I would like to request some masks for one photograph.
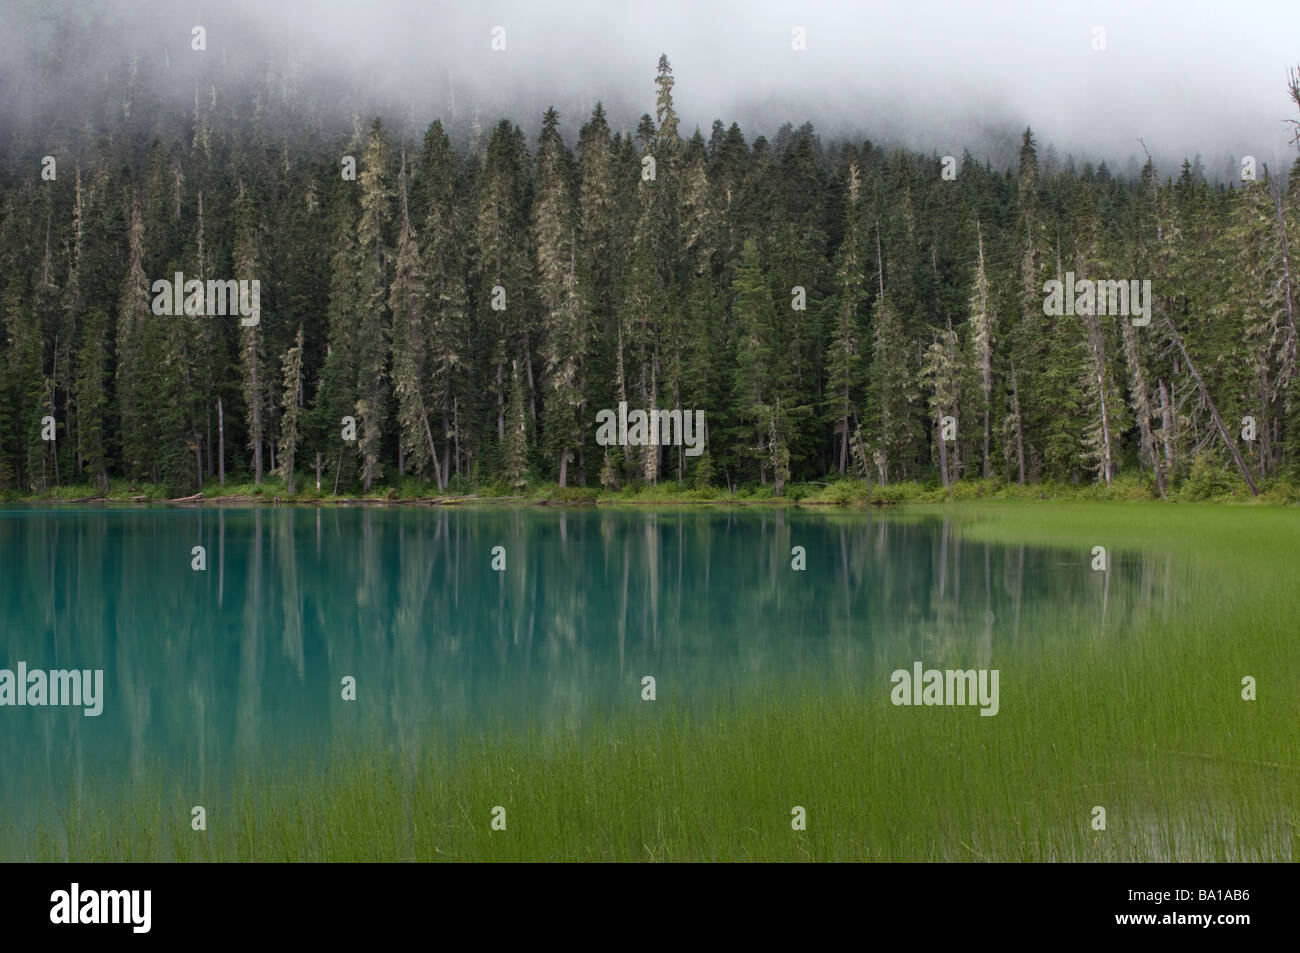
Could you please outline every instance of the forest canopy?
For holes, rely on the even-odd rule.
[[[1233,187],[1211,186],[1190,160],[1173,172],[1147,162],[1136,180],[1054,158],[1024,129],[1017,168],[999,172],[973,158],[915,154],[862,141],[823,143],[809,124],[750,140],[734,122],[685,136],[675,110],[673,69],[664,55],[653,78],[654,107],[629,135],[613,131],[599,103],[570,143],[553,108],[529,142],[514,119],[472,123],[462,145],[436,120],[419,136],[396,132],[381,118],[354,120],[350,136],[266,123],[261,98],[232,106],[214,89],[142,137],[128,110],[93,131],[61,131],[42,160],[0,172],[0,369],[0,489],[30,492],[123,479],[187,493],[230,480],[313,480],[339,492],[369,491],[411,476],[447,490],[494,483],[763,485],[780,494],[790,482],[852,476],[877,481],[1109,482],[1122,473],[1140,475],[1162,493],[1207,466],[1255,482],[1295,476],[1300,457],[1293,272],[1300,217],[1300,165],[1285,179],[1265,166]],[[597,414],[626,404],[639,409],[703,410],[708,437],[699,456],[675,446],[600,446]],[[201,281],[259,283],[261,318],[155,313],[153,284],[178,274]],[[1151,283],[1149,321],[1080,310],[1046,314],[1044,286],[1069,280]]]

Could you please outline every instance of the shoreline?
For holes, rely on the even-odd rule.
[[[330,493],[301,482],[292,494],[278,477],[259,484],[237,481],[183,495],[172,495],[164,485],[113,480],[107,489],[79,483],[37,493],[0,492],[0,505],[49,506],[159,505],[200,507],[211,505],[388,506],[547,506],[566,507],[655,506],[788,507],[852,509],[982,502],[1072,503],[1076,502],[1228,503],[1271,506],[1300,504],[1300,486],[1283,477],[1259,483],[1257,496],[1244,484],[1221,473],[1209,479],[1184,481],[1161,495],[1150,481],[1136,475],[1115,479],[1110,485],[1044,482],[1022,485],[994,480],[960,480],[947,487],[916,481],[902,481],[883,485],[858,478],[790,483],[777,495],[770,486],[692,487],[671,483],[622,487],[562,486],[541,480],[520,488],[491,483],[445,490],[413,478],[360,493]]]
[[[716,506],[798,508],[859,508],[868,506],[878,508],[903,505],[900,501],[881,499],[859,503],[827,500],[739,499],[624,499],[558,500],[545,498],[507,497],[386,498],[372,497],[307,499],[272,497],[240,494],[200,498],[149,499],[145,497],[126,499],[108,497],[71,499],[25,498],[4,502],[22,505],[75,506],[86,505],[113,505],[130,506],[151,505],[199,507],[204,505],[255,504],[274,506],[389,506],[428,507],[490,504],[512,506],[577,508],[621,506]]]

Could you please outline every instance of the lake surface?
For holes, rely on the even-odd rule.
[[[0,707],[0,810],[18,827],[76,794],[129,784],[152,771],[175,785],[222,786],[236,773],[354,737],[410,746],[434,729],[453,736],[514,726],[550,730],[595,724],[642,704],[642,677],[656,678],[656,705],[701,706],[772,686],[858,680],[865,691],[889,691],[889,672],[919,660],[941,667],[1008,667],[1018,653],[1050,650],[1052,640],[1124,637],[1150,613],[1169,612],[1172,567],[1166,557],[1113,554],[1110,573],[1091,572],[1089,552],[963,542],[960,522],[945,516],[704,507],[658,510],[623,508],[210,508],[0,509],[0,669],[103,669],[103,714],[88,718],[80,708]],[[356,701],[341,698],[346,676],[356,678]],[[791,568],[795,546],[804,547],[805,571]],[[205,548],[206,570],[193,569],[195,546]],[[491,568],[497,546],[504,547],[505,572]]]

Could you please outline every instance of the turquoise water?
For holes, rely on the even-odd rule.
[[[348,738],[417,748],[432,730],[464,737],[513,725],[552,730],[597,723],[622,709],[642,705],[642,678],[656,678],[656,705],[698,706],[797,679],[802,685],[857,678],[865,691],[889,691],[888,672],[913,663],[1003,668],[1054,639],[1123,636],[1148,613],[1167,611],[1171,588],[1165,558],[1114,555],[1110,573],[1091,572],[1089,553],[963,542],[960,525],[943,516],[697,507],[672,510],[515,508],[210,508],[0,509],[0,669],[103,669],[103,714],[88,718],[81,708],[0,707],[0,812],[18,827],[54,806],[154,774],[183,789],[212,790],[236,775]],[[342,699],[342,679],[355,678],[356,701]],[[192,569],[195,545],[206,549],[206,570]],[[794,546],[804,547],[807,569],[792,569]],[[505,547],[505,572],[491,568],[497,546]]]

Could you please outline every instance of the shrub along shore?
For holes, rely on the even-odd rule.
[[[552,482],[536,482],[514,488],[502,483],[453,485],[440,493],[435,485],[411,479],[366,494],[336,493],[316,489],[307,481],[299,481],[295,493],[289,493],[283,479],[269,478],[261,483],[210,485],[197,494],[176,498],[163,486],[113,480],[106,494],[88,485],[60,486],[43,495],[0,491],[0,502],[67,504],[72,503],[252,503],[452,505],[466,503],[537,505],[692,504],[843,506],[940,503],[986,500],[1104,501],[1158,501],[1162,499],[1151,479],[1117,478],[1110,484],[1039,483],[1023,485],[992,480],[959,481],[946,488],[935,483],[903,482],[882,485],[857,478],[788,484],[779,495],[769,486],[694,487],[668,481],[657,485],[631,484],[618,488],[561,486]],[[1259,496],[1253,497],[1244,483],[1224,472],[1201,474],[1167,490],[1164,500],[1178,502],[1223,502],[1300,503],[1300,487],[1283,478],[1259,483]]]

